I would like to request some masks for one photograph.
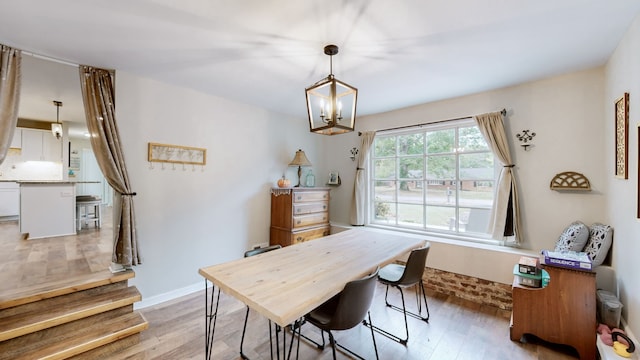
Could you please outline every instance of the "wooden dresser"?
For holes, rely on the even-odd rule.
[[[512,289],[513,305],[510,332],[510,339],[519,342],[523,334],[527,333],[549,342],[568,345],[576,349],[581,359],[596,360],[596,284],[595,272],[580,271],[550,266],[545,266],[545,270],[549,273],[550,281],[548,286],[544,288],[532,288],[519,285],[515,278]]]
[[[329,208],[330,188],[317,187],[311,188],[299,187],[286,189],[275,188],[271,189],[271,212],[270,245],[277,245],[286,246],[310,240],[329,235],[330,231],[329,218]]]

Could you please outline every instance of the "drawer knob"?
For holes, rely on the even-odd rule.
[[[301,220],[299,220],[298,219],[297,224],[301,224]]]
[[[323,210],[327,208],[327,206],[325,205],[323,205]]]

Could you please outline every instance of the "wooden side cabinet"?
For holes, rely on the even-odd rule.
[[[546,266],[545,270],[549,273],[550,281],[548,286],[544,288],[533,288],[519,285],[515,278],[512,289],[513,305],[510,330],[510,339],[519,342],[524,334],[532,334],[543,340],[554,343],[569,345],[576,349],[581,359],[590,360],[596,359],[596,285],[595,272],[589,272]]]
[[[277,245],[286,246],[314,239],[328,235],[330,231],[329,218],[329,188],[307,188],[301,187],[286,189],[275,188],[271,190],[271,212],[270,245]]]

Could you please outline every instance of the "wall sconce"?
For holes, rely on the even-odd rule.
[[[528,130],[524,130],[520,133],[516,134],[516,138],[522,143],[520,144],[524,149],[526,152],[528,149],[528,147],[533,145],[533,143],[531,143],[532,139],[536,136],[536,133],[531,131],[527,129]]]
[[[350,151],[351,154],[350,159],[353,161],[355,161],[356,157],[358,153],[358,149],[355,147],[353,147]]]

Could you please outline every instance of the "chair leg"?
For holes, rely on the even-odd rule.
[[[374,331],[373,327],[370,327],[372,338],[372,340],[374,345],[374,349],[376,357],[376,360],[379,360],[377,346],[375,338]],[[370,311],[368,311],[368,321],[371,325],[372,322],[371,321]]]
[[[428,323],[429,317],[430,317],[428,305],[425,291],[423,282],[421,281],[420,280],[419,287],[418,289],[418,283],[416,286],[416,299],[418,303],[418,314],[417,318]],[[422,293],[422,297],[424,302],[426,313],[426,318],[421,316],[422,312],[422,310],[419,293]],[[410,312],[409,313],[411,315],[415,315]]]
[[[402,303],[402,308],[392,304],[388,301],[388,295],[389,285],[387,285],[385,296],[385,302],[386,306],[403,313],[405,324],[405,331],[406,337],[402,338],[385,330],[367,323],[365,320],[363,324],[371,328],[381,334],[397,342],[406,346],[409,336],[407,315],[426,322],[428,323],[429,317],[429,311],[426,296],[422,280],[416,286],[416,296],[418,304],[418,314],[414,313],[406,309],[403,291],[401,287],[395,286],[400,292]],[[424,301],[426,312],[426,317],[422,317],[422,309],[421,300]],[[420,297],[420,292],[422,295],[422,300]]]
[[[362,357],[356,353],[349,349],[343,346],[335,340],[333,334],[330,330],[326,330],[329,335],[329,342],[332,349],[333,359],[336,359],[336,348],[338,347],[343,350],[350,354],[354,357],[361,360],[367,360]],[[326,344],[324,336],[324,330],[320,329],[321,333],[322,341],[322,345],[318,343],[312,339],[302,334],[301,329],[301,325],[297,327],[294,323],[293,331],[295,335],[295,328],[298,327],[298,342],[301,336],[302,337],[316,345],[319,350],[324,350]],[[376,359],[378,359],[377,345],[373,333],[373,328],[371,331],[376,355]],[[370,312],[369,314],[369,322],[371,321]],[[363,322],[367,322],[364,319]]]
[[[416,286],[416,294],[418,305],[418,313],[410,312],[412,311],[407,311],[403,303],[403,308],[394,305],[389,303],[385,295],[385,301],[387,306],[397,311],[404,312],[408,315],[419,320],[424,321],[428,323],[429,317],[429,311],[426,296],[426,294],[422,280]],[[419,293],[423,294],[422,295],[422,300],[424,301],[426,312],[426,317],[422,317],[422,308],[420,300],[420,296]],[[396,286],[400,291],[402,295],[402,290],[400,287]]]
[[[333,360],[336,360],[336,345],[337,345],[334,338],[332,333],[330,332],[332,331],[328,331],[329,335],[329,338],[332,350]]]

